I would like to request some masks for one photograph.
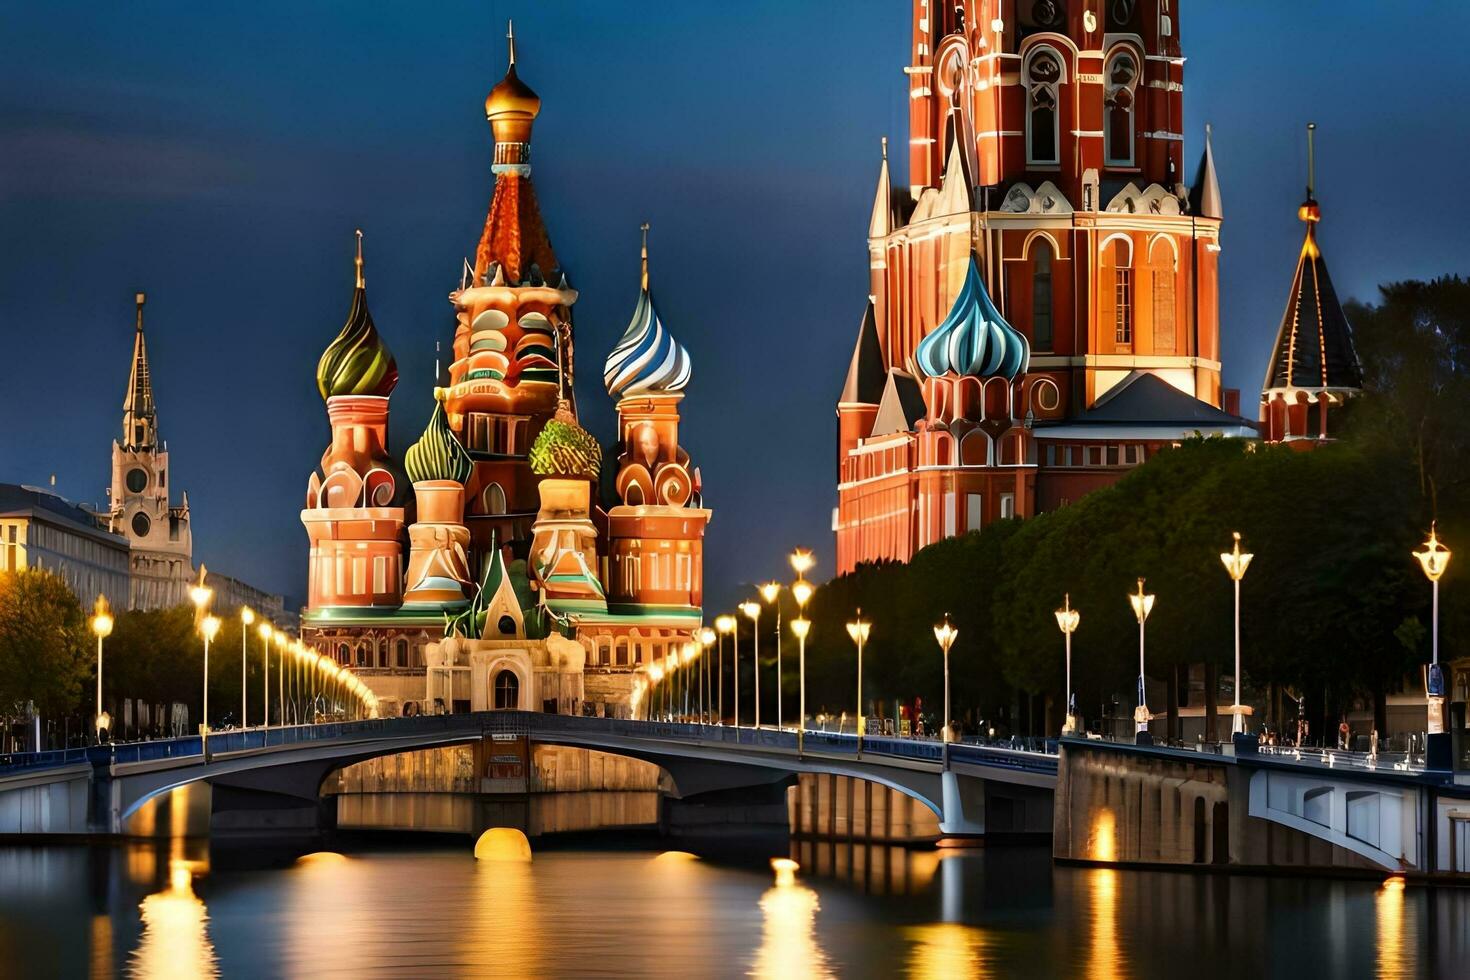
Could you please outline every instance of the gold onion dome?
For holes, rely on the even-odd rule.
[[[337,336],[322,354],[317,367],[317,380],[319,391],[323,399],[346,395],[387,397],[396,385],[398,375],[394,357],[376,329],[366,303],[362,250],[362,232],[357,231],[356,282],[352,305],[346,322]]]
[[[486,118],[490,121],[497,142],[528,142],[532,123],[539,113],[541,105],[540,97],[525,83],[519,79],[516,69],[514,36],[512,30],[508,32],[509,48],[509,66],[505,77],[492,88],[485,101]]]
[[[553,418],[546,423],[534,442],[528,456],[532,472],[539,476],[581,478],[596,482],[600,472],[602,451],[595,438],[580,426],[564,399]]]

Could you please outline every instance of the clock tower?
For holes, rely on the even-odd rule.
[[[144,293],[136,294],[136,318],[133,357],[128,387],[123,405],[122,439],[113,442],[109,516],[112,530],[125,535],[130,543],[131,583],[130,607],[136,609],[166,608],[187,601],[187,589],[192,577],[192,546],[187,493],[178,507],[170,503],[167,443],[160,445],[143,324]]]

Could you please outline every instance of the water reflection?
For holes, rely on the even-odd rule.
[[[1090,948],[1087,975],[1091,977],[1114,977],[1127,975],[1128,964],[1122,952],[1118,936],[1118,902],[1119,872],[1110,868],[1086,870],[1088,882],[1090,929]]]
[[[910,927],[905,933],[912,944],[906,969],[910,976],[935,980],[949,980],[960,977],[977,978],[991,975],[992,966],[990,954],[992,943],[988,934],[982,929],[953,922]]]
[[[751,974],[757,978],[830,977],[835,975],[816,936],[815,930],[819,901],[816,891],[797,883],[775,885],[764,892],[759,901],[762,918],[762,936]]]
[[[535,864],[530,861],[483,861],[476,861],[473,871],[474,902],[465,912],[469,920],[462,935],[461,957],[471,972],[511,977],[539,976],[547,972],[541,961],[542,936],[535,876]]]
[[[1375,897],[1375,907],[1377,930],[1377,977],[1383,978],[1412,977],[1418,975],[1414,943],[1405,941],[1405,934],[1417,936],[1417,917],[1413,909],[1405,908],[1405,880],[1396,876],[1385,881]]]
[[[193,892],[193,874],[190,861],[171,862],[168,888],[144,898],[140,906],[142,934],[128,965],[128,976],[142,978],[201,977],[219,977],[219,966],[208,931],[208,915],[204,904]]]

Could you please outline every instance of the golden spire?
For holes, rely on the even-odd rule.
[[[507,37],[509,49],[509,64],[514,65],[516,60],[515,55],[515,41],[513,29],[513,21],[508,19],[508,28]]]
[[[355,265],[356,273],[356,287],[360,289],[365,287],[365,282],[363,268],[363,259],[362,244],[363,234],[361,230],[357,228],[356,233],[357,244],[356,249]]]
[[[650,226],[648,222],[644,222],[641,226],[642,237],[641,258],[641,276],[640,285],[642,290],[647,291],[649,284],[647,236]]]
[[[1316,123],[1309,123],[1307,129],[1308,168],[1307,191],[1307,198],[1310,202],[1313,198],[1315,162],[1314,149],[1314,136],[1316,127]]]
[[[886,135],[881,138],[882,155],[882,159],[886,162],[888,158],[888,139]]]

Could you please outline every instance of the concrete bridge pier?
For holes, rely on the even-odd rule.
[[[941,833],[945,839],[957,842],[967,840],[978,841],[984,837],[986,831],[985,814],[985,780],[963,777],[952,770],[945,770],[941,775],[941,786],[942,812],[939,827]]]

